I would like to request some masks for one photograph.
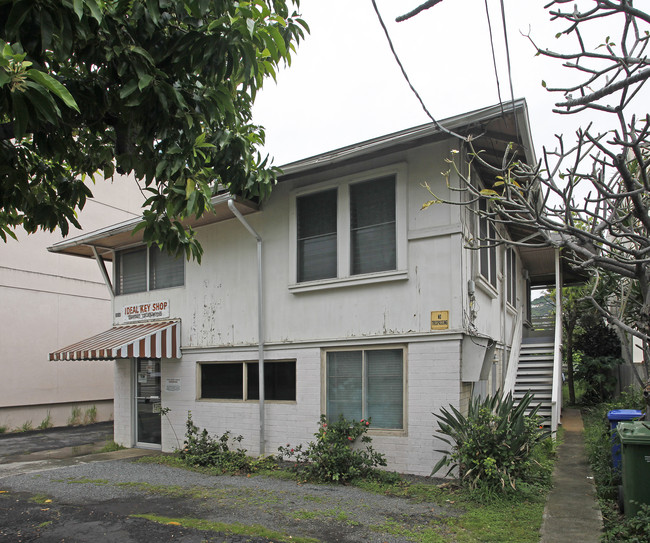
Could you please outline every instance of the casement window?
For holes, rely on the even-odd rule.
[[[507,275],[506,280],[506,296],[507,302],[514,306],[516,302],[517,290],[517,267],[516,254],[513,248],[508,248],[506,251],[506,263],[505,261]]]
[[[115,284],[116,294],[128,294],[184,285],[184,259],[182,255],[174,257],[154,246],[149,248],[145,247],[115,252]]]
[[[200,399],[245,400],[259,400],[259,364],[255,362],[237,362],[233,363],[199,363],[200,378],[200,390],[198,395]],[[264,366],[264,389],[265,401],[296,401],[296,361],[265,361]]]
[[[357,420],[372,418],[372,429],[400,430],[404,428],[404,348],[394,348],[392,349],[373,349],[338,351],[327,351],[326,356],[326,411],[328,419],[336,419],[342,414],[346,419]]]
[[[479,237],[478,242],[480,246],[479,253],[479,273],[492,287],[497,288],[497,248],[494,244],[496,239],[496,233],[494,225],[487,217],[480,215],[478,220],[479,224]],[[479,211],[483,214],[487,212],[487,202],[484,198],[479,201]]]
[[[324,188],[296,194],[292,211],[296,218],[292,221],[292,268],[292,284],[299,288],[301,284],[318,281],[326,283],[365,280],[378,280],[390,275],[399,275],[399,269],[406,271],[406,207],[404,166],[395,166],[341,179],[324,184]]]

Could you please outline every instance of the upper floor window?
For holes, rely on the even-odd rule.
[[[362,274],[396,269],[395,176],[381,178],[350,185],[350,231],[351,253],[351,274]]]
[[[478,221],[479,223],[479,238],[478,242],[480,246],[479,253],[479,270],[480,274],[492,287],[497,288],[497,248],[495,244],[496,240],[496,233],[494,225],[485,215],[487,212],[487,202],[484,198],[479,201],[479,209],[480,213]]]
[[[332,189],[300,197],[296,200],[297,216],[298,282],[337,277],[337,200],[338,190]]]
[[[293,282],[298,283],[329,279],[338,283],[369,274],[395,271],[406,268],[406,204],[404,166],[374,170],[362,176],[352,176],[330,183],[325,189],[296,195],[293,210],[295,217],[292,226],[292,242],[296,248],[292,252]]]
[[[117,295],[141,292],[184,285],[184,260],[182,255],[175,257],[153,246],[149,248],[145,247],[115,252],[115,287]]]

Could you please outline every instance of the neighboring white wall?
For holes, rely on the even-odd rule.
[[[2,373],[0,384],[0,425],[12,430],[29,422],[36,428],[50,414],[52,424],[66,425],[75,405],[82,409],[82,417],[94,405],[97,409],[97,420],[109,420],[113,415],[113,362],[50,362],[47,356],[50,352],[107,329],[112,325],[110,296],[95,261],[49,253],[46,248],[62,239],[59,233],[40,232],[30,235],[17,231],[18,241],[11,239],[0,245],[0,317],[3,324],[0,328],[0,366]],[[100,180],[91,187],[96,197],[88,201],[79,219],[86,232],[132,217],[138,211],[142,197],[133,180],[117,179],[113,182]],[[72,228],[70,236],[78,235],[79,231]]]

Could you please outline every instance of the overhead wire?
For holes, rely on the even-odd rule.
[[[491,49],[497,89],[498,97],[502,115],[505,115],[501,94],[499,77],[496,58],[492,28],[491,21],[488,4],[488,0],[484,0],[485,7],[488,26]]]
[[[465,141],[467,140],[467,138],[441,125],[433,116],[429,111],[421,97],[411,82],[409,77],[394,47],[391,37],[379,11],[375,0],[371,0],[374,9],[387,40],[392,53],[404,77],[410,88],[420,103],[424,111],[438,129],[447,134]]]

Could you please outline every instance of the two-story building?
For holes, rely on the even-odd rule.
[[[202,264],[170,257],[131,234],[137,219],[55,244],[50,251],[95,258],[103,271],[105,260],[113,261],[113,277],[104,276],[113,300],[114,326],[106,332],[50,354],[51,360],[115,360],[115,441],[127,446],[156,447],[168,451],[181,447],[188,410],[198,426],[218,435],[227,430],[244,436],[243,444],[252,454],[274,452],[279,445],[310,441],[320,416],[372,419],[373,445],[387,456],[390,470],[428,475],[438,459],[433,412],[451,404],[463,410],[472,396],[514,387],[530,285],[555,283],[559,263],[553,249],[525,249],[506,245],[478,248],[478,238],[493,237],[492,227],[467,205],[437,205],[421,210],[430,195],[423,186],[425,182],[442,198],[457,200],[463,195],[450,189],[443,173],[459,141],[429,124],[360,143],[287,165],[270,198],[260,205],[225,194],[214,197],[215,211],[191,222],[205,251]],[[486,160],[500,162],[505,148],[513,141],[521,157],[532,162],[534,155],[525,101],[491,107],[447,119],[443,126],[467,134],[483,134],[476,142]],[[557,348],[552,343],[541,350],[551,355],[550,369],[525,384],[549,401],[547,411],[555,428],[560,407],[557,392],[542,392],[541,385],[558,384]],[[477,168],[475,181],[489,186],[494,180]],[[459,180],[451,173],[449,185],[459,187]],[[502,237],[524,235],[503,229]],[[161,406],[170,410],[160,417]]]

